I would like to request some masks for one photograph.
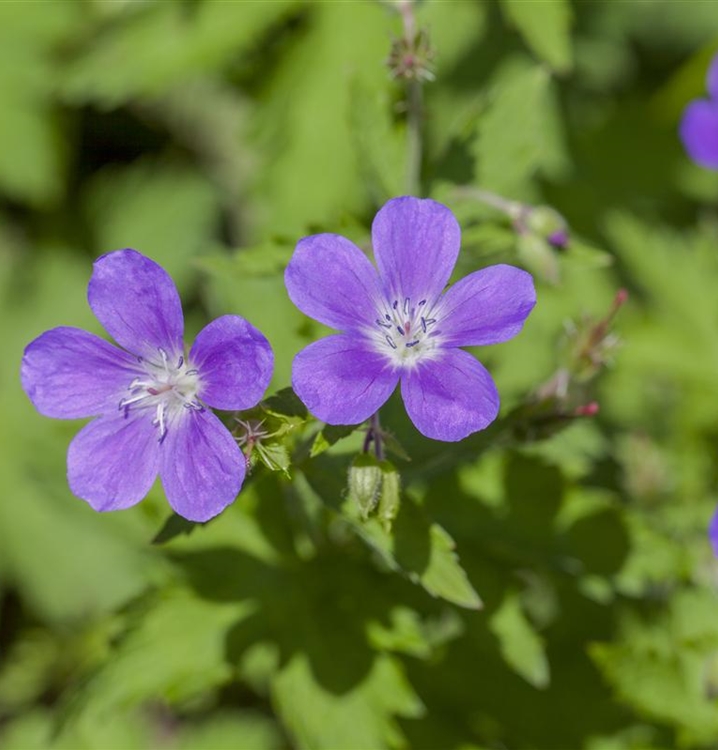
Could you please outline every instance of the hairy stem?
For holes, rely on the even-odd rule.
[[[417,196],[421,193],[422,136],[422,84],[418,81],[412,80],[407,83],[407,146],[408,150],[407,161],[407,189],[410,194]]]
[[[481,202],[504,213],[513,220],[520,219],[527,208],[519,202],[507,199],[495,193],[479,188],[462,186],[456,188],[456,194],[460,196],[473,199]]]
[[[422,136],[423,101],[422,83],[415,75],[406,79],[407,95],[407,171],[406,182],[408,194],[419,195],[421,191]],[[404,36],[407,47],[412,48],[416,38],[417,31],[414,10],[414,0],[400,0],[397,4],[402,20]]]

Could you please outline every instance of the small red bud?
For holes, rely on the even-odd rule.
[[[599,412],[600,408],[597,402],[594,401],[578,407],[574,410],[574,416],[585,416],[589,417],[594,416]]]

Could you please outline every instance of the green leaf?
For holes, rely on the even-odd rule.
[[[225,254],[208,256],[199,260],[198,265],[201,269],[213,275],[220,276],[224,274],[239,274],[260,277],[281,275],[290,259],[293,251],[293,246],[285,242],[271,240],[262,244],[248,248],[241,248],[232,257]]]
[[[263,108],[257,113],[256,126],[257,139],[250,146],[267,157],[257,180],[254,201],[264,220],[266,230],[300,237],[307,226],[329,226],[343,213],[356,214],[365,209],[368,197],[363,178],[365,167],[360,163],[355,147],[355,132],[351,120],[353,83],[374,92],[391,90],[392,84],[382,62],[389,50],[385,9],[377,3],[310,3],[304,5],[302,33],[296,35],[276,64],[267,70],[263,81]],[[382,108],[386,95],[372,93],[373,105]],[[380,128],[383,138],[389,127],[385,109]],[[391,142],[380,144],[375,144],[392,155],[396,148]]]
[[[382,433],[382,441],[387,452],[392,454],[403,461],[411,461],[411,457],[399,441],[393,434],[383,430]]]
[[[216,194],[207,180],[194,170],[168,161],[144,158],[128,167],[107,167],[86,184],[85,210],[93,231],[94,246],[97,253],[103,253],[116,248],[132,247],[154,259],[164,267],[181,290],[191,285],[196,275],[190,260],[205,250],[219,218],[219,207]]]
[[[220,603],[203,601],[182,591],[172,591],[130,613],[130,626],[101,668],[87,681],[77,693],[66,717],[66,728],[86,722],[101,722],[116,713],[149,700],[161,699],[179,705],[231,680],[232,671],[225,659],[225,639],[228,628],[252,612],[252,605],[246,602]]]
[[[51,631],[38,628],[21,633],[10,645],[3,655],[3,662],[0,668],[0,715],[4,716],[18,712],[31,706],[35,701],[39,701],[51,680],[53,670],[57,669],[57,665],[60,648],[58,643],[52,636]]]
[[[509,59],[494,78],[488,109],[479,119],[477,133],[472,149],[477,161],[476,182],[480,187],[508,197],[519,197],[525,190],[527,182],[541,166],[554,158],[554,154],[547,148],[550,125],[547,115],[552,105],[550,95],[550,75],[545,69]]]
[[[405,740],[394,716],[409,718],[419,716],[423,710],[422,704],[404,675],[398,661],[387,655],[376,656],[369,672],[357,685],[341,693],[329,690],[316,680],[306,655],[301,653],[294,656],[274,680],[272,691],[277,709],[300,750],[354,750],[358,748],[370,748],[378,750],[405,745]]]
[[[22,3],[0,3],[0,111],[4,112],[0,120],[0,190],[15,200],[44,208],[56,204],[62,195],[66,178],[68,135],[65,131],[65,124],[56,111],[53,97],[57,80],[58,67],[53,59],[53,49],[72,33],[79,9],[71,3],[47,3],[44,13],[38,15],[35,8]]]
[[[417,612],[407,607],[400,606],[393,609],[390,616],[390,621],[388,625],[376,621],[370,622],[367,629],[368,639],[376,649],[403,653],[420,658],[428,658],[432,652],[429,633]]]
[[[47,709],[38,709],[22,714],[7,722],[0,730],[0,745],[7,750],[48,750],[50,740],[53,730],[54,718]]]
[[[649,719],[671,724],[677,729],[680,746],[699,746],[710,743],[718,734],[718,717],[715,700],[708,694],[706,680],[708,662],[718,648],[718,605],[713,592],[684,590],[673,597],[664,612],[651,612],[649,617],[642,618],[629,611],[622,612],[619,635],[611,642],[593,644],[588,651],[621,700]]]
[[[74,750],[90,748],[103,748],[103,750],[143,750],[152,746],[156,739],[157,726],[151,726],[148,716],[139,711],[124,711],[105,718],[102,722],[84,722],[82,726],[76,725],[58,733],[56,715],[43,706],[22,714],[12,720],[0,730],[0,743],[4,750]]]
[[[568,248],[561,257],[561,264],[569,264],[588,270],[603,268],[613,265],[614,261],[614,256],[609,253],[572,236],[571,235],[569,242]]]
[[[266,467],[272,471],[282,472],[286,477],[290,476],[289,470],[291,466],[291,459],[288,448],[283,443],[266,440],[256,441],[253,449],[255,450]]]
[[[152,544],[163,544],[181,535],[189,535],[196,529],[197,524],[182,517],[173,512],[166,520],[161,528],[152,540]]]
[[[207,272],[206,283],[206,299],[213,315],[232,313],[240,315],[251,321],[271,342],[275,358],[273,378],[270,387],[277,388],[291,381],[291,368],[294,355],[308,343],[308,337],[315,328],[290,300],[287,294],[283,276],[283,261],[279,261],[278,256],[286,246],[274,244],[265,259],[266,244],[255,250],[239,250],[224,259],[213,258],[210,263],[203,263],[202,267]],[[259,272],[252,276],[252,271]]]
[[[460,564],[453,539],[445,529],[436,523],[432,523],[429,528],[429,559],[423,572],[417,576],[423,587],[431,594],[445,599],[468,609],[481,609],[483,605],[480,598],[469,581],[465,571]],[[401,555],[397,557],[401,565],[405,564]]]
[[[501,0],[502,8],[510,24],[516,27],[531,50],[559,73],[569,72],[573,65],[570,32],[573,16],[570,0],[544,0],[537,2],[529,0]]]
[[[346,475],[338,463],[324,454],[306,465],[303,470],[313,492],[328,506],[338,512],[370,547],[377,551],[390,567],[403,572],[415,583],[421,586],[432,595],[469,609],[481,609],[481,600],[469,581],[456,553],[453,539],[440,525],[431,521],[411,496],[403,497],[396,516],[390,524],[395,507],[398,479],[390,465],[384,467],[384,482],[388,476],[386,505],[383,512],[388,516],[383,519],[373,515],[364,520],[357,503],[345,496],[340,476]],[[378,511],[382,510],[380,497]],[[378,477],[374,471],[374,481]]]
[[[68,65],[64,75],[62,92],[66,100],[74,104],[94,102],[107,109],[114,108],[131,100],[159,95],[168,89],[200,75],[220,68],[233,58],[251,49],[257,38],[295,6],[295,2],[249,3],[228,4],[217,0],[206,0],[187,13],[175,2],[121,8],[109,20],[98,13],[96,27],[87,33],[85,45]]]
[[[285,387],[266,399],[262,403],[262,408],[271,414],[281,417],[294,417],[302,419],[306,418],[308,414],[307,410],[303,403],[296,395],[291,387]]]
[[[310,452],[310,459],[319,455],[344,438],[349,436],[357,429],[357,425],[325,425],[322,429],[316,436],[312,444]]]
[[[377,205],[383,204],[390,198],[403,193],[405,188],[407,154],[405,129],[397,127],[393,122],[392,103],[389,91],[385,88],[371,87],[357,78],[351,87],[350,118],[358,162],[363,174],[363,180]]]
[[[514,593],[508,593],[499,608],[491,617],[490,628],[499,640],[501,653],[508,665],[528,682],[538,688],[546,688],[550,681],[550,669],[543,641],[529,622],[523,611],[519,596]]]
[[[281,731],[276,723],[259,711],[223,711],[219,710],[212,713],[209,718],[197,723],[179,724],[176,750],[239,750],[281,750],[285,746]]]
[[[709,431],[718,416],[718,402],[711,396],[715,383],[712,375],[718,367],[718,336],[713,322],[718,314],[718,299],[713,292],[713,280],[718,272],[718,256],[715,251],[715,231],[709,225],[678,231],[656,223],[647,224],[625,213],[613,213],[605,221],[608,235],[630,283],[640,291],[643,312],[631,311],[631,299],[620,317],[620,332],[631,344],[620,350],[621,367],[613,382],[611,401],[613,411],[623,422],[673,425],[675,420],[695,430],[699,424]]]

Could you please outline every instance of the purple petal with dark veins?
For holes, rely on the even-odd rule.
[[[271,379],[273,370],[273,355],[271,347],[263,334],[241,317],[234,315],[226,315],[212,321],[198,335],[189,354],[190,366],[199,370],[201,386],[198,395],[205,403],[215,408],[227,410],[239,410],[251,408],[260,401]]]
[[[139,374],[137,359],[93,334],[73,327],[58,327],[44,333],[26,346],[21,367],[21,380],[23,388],[38,411],[48,417],[70,419],[87,417],[117,411],[118,405],[132,380]]]
[[[477,431],[484,429],[496,418],[499,408],[499,396],[489,372],[470,354],[459,349],[442,350],[437,358],[424,361],[402,375],[401,392],[409,417],[422,434],[432,439],[450,442],[458,441]]]
[[[301,239],[285,271],[285,283],[289,296],[294,304],[308,316],[335,329],[349,330],[372,325],[381,295],[379,278],[376,270],[361,250],[350,241],[336,234],[318,234]]]
[[[327,337],[313,343],[298,353],[293,362],[292,383],[294,390],[312,414],[321,420],[330,424],[358,424],[366,420],[384,404],[395,388],[399,378],[399,372],[390,364],[385,356],[373,351],[350,335],[341,334]]]
[[[442,346],[457,346],[489,345],[506,341],[519,333],[527,317],[536,303],[536,294],[532,277],[528,272],[512,266],[499,264],[471,273],[449,288],[433,314],[439,319],[437,325],[441,332]]]
[[[88,290],[88,301],[93,311],[108,333],[122,346],[134,354],[159,362],[158,350],[163,349],[173,359],[182,354],[184,322],[180,299],[174,282],[164,269],[155,262],[132,249],[125,249],[105,254],[96,260]]]
[[[457,259],[460,247],[460,228],[452,212],[445,206],[432,200],[409,197],[401,197],[388,201],[377,214],[372,225],[373,249],[386,294],[391,299],[410,298],[415,306],[423,298],[434,300],[446,286]]]
[[[204,522],[217,515],[234,501],[242,485],[246,470],[245,458],[229,431],[215,415],[209,411],[187,410],[169,424],[162,451],[160,474],[168,501],[176,513],[191,521]]]
[[[96,418],[82,429],[75,437],[69,446],[67,460],[69,485],[72,492],[89,503],[92,508],[98,511],[111,511],[130,507],[143,499],[150,489],[158,473],[161,447],[158,441],[159,432],[152,424],[152,412],[130,410],[126,417],[120,413]]]

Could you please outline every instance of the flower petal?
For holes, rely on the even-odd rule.
[[[703,100],[691,102],[686,108],[679,129],[681,139],[687,152],[691,159],[701,166],[711,169],[718,169],[718,102]]]
[[[160,475],[169,503],[176,513],[191,521],[204,522],[217,515],[234,501],[242,485],[246,470],[245,458],[229,431],[215,415],[209,411],[188,410],[169,426],[163,445]]]
[[[494,344],[508,340],[519,332],[536,302],[536,294],[532,277],[528,272],[512,266],[500,264],[471,273],[452,286],[441,299],[438,309],[432,313],[438,320],[442,343],[447,346],[469,346]]]
[[[712,60],[707,73],[706,84],[707,90],[711,98],[718,101],[718,54],[716,54]]]
[[[97,259],[88,288],[88,301],[96,316],[110,335],[123,347],[132,353],[156,360],[158,348],[164,349],[173,359],[183,352],[183,315],[179,296],[175,284],[165,270],[155,262],[132,249],[125,249],[109,253]]]
[[[311,413],[324,422],[331,424],[358,424],[366,420],[384,404],[395,388],[399,378],[399,372],[393,368],[385,357],[362,346],[354,337],[344,334],[327,337],[313,343],[298,353],[293,362],[292,384],[295,391]]]
[[[91,333],[72,327],[58,327],[44,333],[26,346],[21,367],[21,380],[23,388],[38,411],[48,417],[70,419],[94,416],[111,411],[116,411],[123,393],[138,373],[137,362],[135,358]]]
[[[452,212],[445,206],[432,200],[402,197],[390,201],[377,213],[372,226],[372,236],[374,253],[384,285],[385,294],[391,299],[409,298],[417,302],[423,298],[434,300],[445,287],[456,262],[460,247],[460,228]]]
[[[306,315],[326,325],[340,330],[355,329],[371,324],[376,316],[377,301],[381,298],[379,278],[376,270],[361,250],[349,240],[334,234],[318,234],[300,240],[285,272],[285,283],[290,299]]]
[[[712,547],[715,556],[718,558],[718,511],[717,509],[711,520],[709,527],[709,537]]]
[[[190,366],[199,370],[201,386],[198,396],[205,402],[214,408],[230,410],[251,408],[260,401],[272,377],[273,365],[273,353],[268,341],[263,334],[241,317],[234,315],[225,315],[213,321],[198,334],[189,355]]]
[[[130,411],[126,417],[120,414],[96,418],[82,429],[75,437],[69,446],[67,459],[69,485],[72,492],[89,503],[92,508],[98,511],[108,511],[128,508],[143,499],[150,489],[158,473],[160,451],[159,434],[146,413]]]
[[[451,442],[458,441],[486,427],[496,418],[499,408],[499,396],[492,378],[486,369],[470,354],[459,349],[442,350],[440,358],[419,363],[417,367],[407,371],[402,378],[401,391],[409,417],[422,434],[433,439]]]

